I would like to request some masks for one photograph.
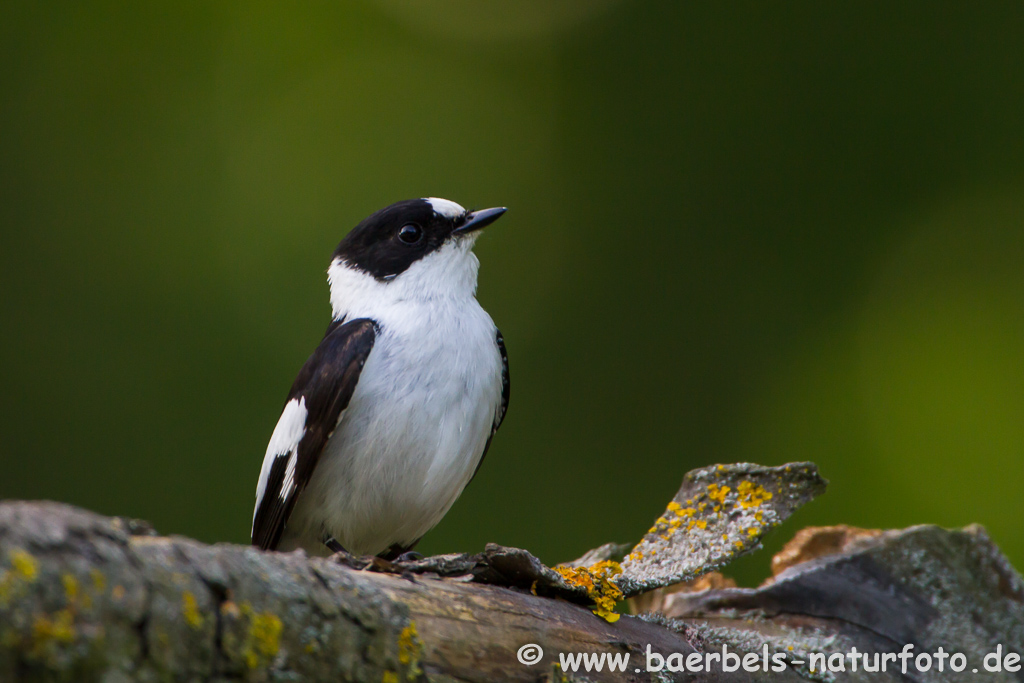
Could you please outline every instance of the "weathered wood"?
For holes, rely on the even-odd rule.
[[[982,658],[1000,644],[1004,654],[1024,652],[1024,582],[978,526],[954,532],[923,526],[901,531],[844,535],[848,543],[806,543],[801,552],[788,552],[785,570],[761,588],[664,594],[653,603],[661,613],[608,621],[593,614],[586,593],[521,550],[491,546],[479,555],[454,555],[366,572],[356,558],[321,559],[224,544],[208,546],[186,538],[156,536],[147,526],[47,502],[0,502],[0,681],[375,681],[755,681],[838,680],[849,681],[942,681],[981,680],[971,669],[982,669],[986,681],[1021,680],[1018,672],[985,673]],[[807,664],[811,652],[896,652],[913,642],[916,654],[942,646],[946,652],[963,652],[971,665],[963,672],[902,672],[891,664],[885,673],[811,673]],[[675,665],[689,657],[721,652],[724,645],[733,653],[780,653],[790,663],[783,672],[723,671],[720,659],[710,672],[646,671],[647,649],[665,656],[676,653]],[[561,653],[630,654],[625,672],[589,671],[567,677],[554,666]],[[546,654],[531,667],[516,660],[520,646],[537,643]],[[623,550],[609,546],[589,558],[596,562]]]
[[[4,573],[0,602],[0,680],[148,681],[171,680],[216,680],[402,681],[406,680],[535,681],[549,671],[556,652],[632,652],[637,659],[648,642],[663,651],[694,652],[683,636],[659,625],[626,616],[614,625],[567,601],[533,596],[531,592],[462,581],[359,571],[328,560],[222,544],[209,546],[181,537],[132,536],[118,521],[56,503],[10,502],[0,504],[0,556]],[[530,668],[516,661],[517,650],[526,643],[539,643],[548,654],[542,663]],[[625,680],[606,673],[589,675],[595,681]]]

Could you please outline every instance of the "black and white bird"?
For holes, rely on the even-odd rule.
[[[300,370],[269,443],[258,480],[251,543],[264,549],[302,549],[319,556],[339,550],[393,559],[413,548],[422,536],[440,521],[476,473],[507,410],[510,392],[508,361],[502,335],[475,297],[479,262],[471,250],[480,232],[505,212],[503,207],[470,212],[448,199],[428,198],[397,202],[362,221],[338,245],[327,273],[333,316],[322,341]]]

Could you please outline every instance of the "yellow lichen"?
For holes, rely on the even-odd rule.
[[[614,611],[616,603],[623,598],[622,591],[610,580],[622,571],[621,566],[616,562],[608,560],[586,567],[573,568],[565,567],[559,567],[555,568],[570,585],[581,587],[585,589],[589,598],[596,604],[593,613],[611,623],[617,621],[621,616]],[[648,551],[653,555],[656,551],[652,550]]]
[[[401,631],[398,642],[398,658],[400,663],[406,667],[407,679],[411,681],[420,679],[422,672],[419,662],[424,650],[424,645],[418,634],[414,620],[410,620],[409,624]]]
[[[203,627],[205,620],[199,609],[195,595],[189,591],[185,591],[182,595],[182,613],[187,624],[192,628],[198,630]]]
[[[58,611],[52,618],[46,615],[39,615],[33,620],[32,635],[32,652],[39,657],[51,642],[65,644],[73,642],[75,636],[74,623],[74,614],[69,608]]]
[[[737,490],[738,498],[738,504],[744,508],[758,507],[767,501],[772,499],[773,494],[762,487],[748,480],[739,483]]]
[[[398,675],[394,672],[390,671],[385,671],[382,677],[381,683],[399,683]]]
[[[35,581],[38,575],[38,563],[36,559],[24,550],[18,549],[10,554],[11,570],[0,570],[0,607],[7,605],[11,599],[24,594],[26,585]]]
[[[655,521],[655,525],[649,529],[648,534],[657,535],[664,541],[669,541],[674,534],[678,529],[682,528],[688,519],[692,518],[696,511],[694,507],[684,507],[676,501],[673,501],[668,504],[666,513]],[[691,520],[686,529],[693,529],[693,522]],[[692,503],[692,500],[688,500],[687,504]],[[630,559],[636,559],[632,555]]]
[[[67,600],[70,602],[76,602],[79,596],[79,586],[77,578],[73,575],[68,573],[62,574],[62,582]]]
[[[709,497],[720,505],[724,505],[726,496],[732,489],[728,486],[720,486],[717,484],[713,483],[707,486],[707,492]]]
[[[38,577],[38,562],[32,555],[25,551],[20,549],[15,551],[11,554],[11,563],[15,576],[28,582],[32,582]]]
[[[90,578],[91,578],[94,590],[98,593],[104,593],[106,583],[106,579],[103,573],[95,568],[90,571]]]
[[[283,625],[279,617],[269,612],[253,613],[247,635],[243,655],[249,668],[254,669],[265,662],[270,663],[280,650],[280,637],[283,629]]]

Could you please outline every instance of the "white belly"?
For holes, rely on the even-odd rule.
[[[312,554],[327,554],[322,542],[325,532],[355,554],[378,554],[393,544],[411,545],[440,521],[472,478],[492,428],[501,393],[501,364],[493,322],[474,299],[471,306],[436,306],[429,315],[406,316],[397,311],[378,320],[380,330],[349,405],[343,413],[340,424],[327,443],[307,487],[301,492],[279,548],[303,547]]]

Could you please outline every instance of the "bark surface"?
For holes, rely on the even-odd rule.
[[[952,532],[933,527],[854,535],[849,543],[807,544],[804,556],[790,549],[785,570],[758,589],[730,588],[689,593],[670,588],[644,598],[660,613],[622,617],[612,623],[596,615],[586,597],[578,593],[534,595],[527,580],[533,558],[523,551],[491,547],[481,555],[440,564],[461,569],[443,577],[426,563],[400,574],[356,569],[341,562],[225,544],[205,545],[186,538],[157,536],[141,524],[48,502],[0,502],[0,681],[374,681],[742,681],[1018,681],[1020,672],[986,672],[982,659],[1000,644],[1003,656],[1024,651],[1024,582],[978,526]],[[901,672],[898,660],[882,672],[827,672],[809,669],[811,653],[898,652],[909,642],[914,652],[963,652],[968,663],[965,671],[939,670]],[[630,653],[627,671],[562,672],[555,666],[559,653]],[[710,671],[669,671],[692,654],[722,653],[723,646],[738,654],[757,653],[756,671],[723,672],[720,658]],[[532,667],[519,663],[517,653],[527,642],[541,646],[545,655]],[[661,672],[647,672],[647,648],[664,656],[679,653]],[[785,672],[761,671],[762,654],[786,656]]]

